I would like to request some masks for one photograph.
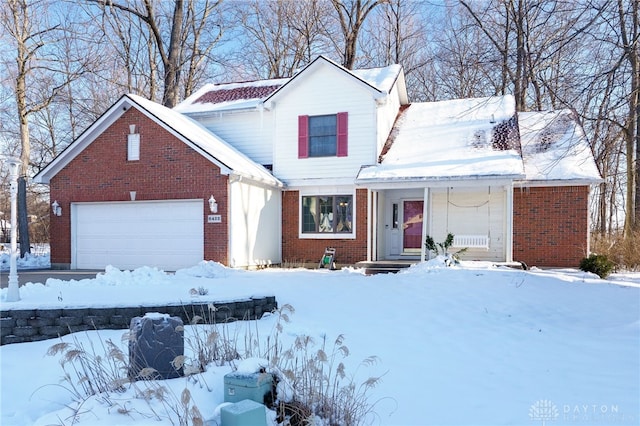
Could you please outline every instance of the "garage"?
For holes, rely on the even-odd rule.
[[[112,202],[90,203],[75,203],[71,205],[72,227],[72,269],[104,269],[108,264],[123,270],[129,270],[144,266],[151,266],[170,271],[192,266],[203,260],[204,241],[203,228],[204,221],[203,216],[204,212],[203,199],[191,200]]]

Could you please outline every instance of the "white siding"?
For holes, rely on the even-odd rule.
[[[377,153],[379,154],[387,140],[399,111],[400,106],[400,102],[397,83],[395,84],[388,96],[385,103],[378,109],[377,120],[378,131],[377,146]]]
[[[433,190],[432,194],[430,234],[436,242],[443,242],[449,232],[455,235],[490,235],[489,249],[469,248],[461,257],[462,259],[473,260],[505,261],[505,228],[506,194],[503,187],[492,187],[489,195],[489,187],[475,189],[455,188],[449,189],[448,194],[446,190]]]
[[[274,174],[286,182],[314,178],[354,178],[362,164],[372,164],[376,158],[376,103],[372,92],[343,72],[332,66],[324,66],[307,73],[301,81],[292,81],[283,96],[277,99],[275,110],[276,131],[275,135]],[[298,116],[334,114],[340,112],[348,112],[348,157],[298,158]]]
[[[259,111],[254,110],[241,112],[225,113],[212,113],[206,116],[193,117],[208,129],[257,163],[264,165],[273,164],[273,113],[267,110]]]
[[[281,194],[279,190],[268,189],[243,182],[231,182],[230,187],[230,207],[232,214],[230,218],[230,265],[234,267],[253,267],[281,263]]]

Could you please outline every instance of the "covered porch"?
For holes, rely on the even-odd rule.
[[[417,262],[427,260],[435,255],[425,248],[426,236],[431,236],[436,243],[444,242],[450,232],[455,237],[450,252],[465,251],[459,255],[461,259],[500,262],[512,262],[513,250],[513,190],[512,181],[489,181],[433,183],[421,186],[373,185],[368,186],[368,208],[370,221],[368,232],[368,262]]]

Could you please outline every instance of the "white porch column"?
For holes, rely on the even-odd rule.
[[[423,204],[422,223],[421,256],[421,260],[423,263],[426,259],[427,251],[424,243],[428,232],[428,223],[429,201],[429,187],[424,187]]]
[[[376,222],[377,220],[374,213],[375,209],[373,208],[374,196],[375,195],[373,191],[367,188],[367,220],[368,224],[367,229],[367,261],[370,262],[373,260],[373,252],[375,249]]]
[[[506,262],[513,262],[513,216],[514,212],[513,203],[513,190],[514,192],[513,184],[505,185],[506,197],[506,229],[505,252]]]

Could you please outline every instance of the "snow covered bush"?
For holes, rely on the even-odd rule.
[[[596,274],[602,278],[606,278],[613,270],[615,265],[604,255],[591,254],[587,257],[582,259],[580,263],[580,269],[586,272],[591,272]]]

